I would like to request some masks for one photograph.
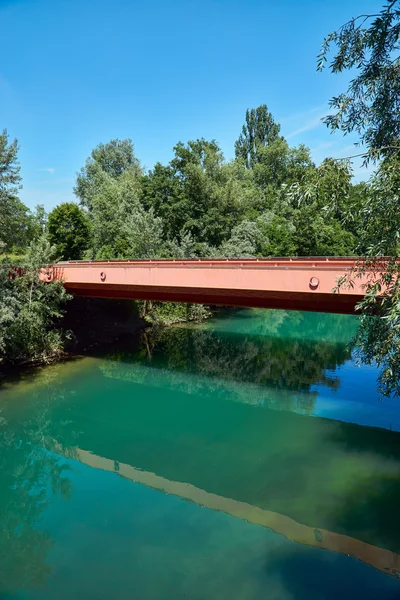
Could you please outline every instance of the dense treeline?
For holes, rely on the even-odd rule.
[[[350,165],[328,159],[318,166],[312,163],[309,150],[305,146],[291,147],[280,133],[280,129],[265,105],[247,112],[245,125],[235,145],[235,159],[226,162],[216,141],[200,139],[186,143],[179,142],[174,148],[174,156],[168,165],[157,164],[145,173],[135,153],[131,140],[112,140],[95,148],[78,175],[74,190],[82,209],[80,220],[75,205],[59,207],[49,215],[49,231],[51,239],[65,259],[83,257],[98,258],[213,257],[299,255],[342,255],[357,252],[358,218],[350,222],[346,218],[350,206],[361,210],[365,194],[365,185],[352,186]],[[72,231],[77,232],[77,238],[87,244],[68,243]],[[85,230],[89,226],[90,236]]]
[[[18,199],[17,141],[7,143],[7,133],[2,134],[0,151],[9,163],[8,181],[2,182],[9,187],[8,201],[1,205],[1,241],[8,251],[19,252],[47,228],[50,240],[62,259],[96,258],[201,257],[219,256],[348,255],[363,250],[358,243],[361,212],[367,196],[367,185],[351,183],[351,170],[348,163],[327,159],[317,167],[311,159],[309,150],[305,146],[291,147],[280,133],[280,127],[264,105],[246,112],[246,120],[235,146],[235,159],[226,161],[216,141],[200,139],[186,143],[179,142],[174,148],[174,157],[167,166],[157,162],[152,170],[145,172],[135,154],[131,140],[112,140],[95,148],[77,176],[74,191],[80,204],[67,203],[56,207],[49,215],[46,227],[46,215],[40,206],[31,214]]]

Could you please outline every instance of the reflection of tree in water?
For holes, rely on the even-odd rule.
[[[3,411],[0,416],[0,592],[12,593],[18,590],[42,585],[49,572],[49,567],[46,563],[47,553],[53,544],[49,532],[39,526],[43,512],[50,502],[51,494],[59,494],[65,501],[71,497],[71,482],[66,476],[67,465],[52,452],[55,450],[50,433],[51,426],[50,409],[55,394],[48,388],[48,394],[32,394],[30,406],[34,416],[25,420],[14,418]],[[18,415],[23,415],[19,410]]]
[[[139,361],[145,363],[150,360],[155,367],[228,381],[236,381],[264,386],[267,390],[288,391],[286,398],[296,399],[299,404],[296,408],[306,412],[312,412],[317,394],[310,392],[311,385],[321,383],[333,389],[337,389],[340,383],[338,378],[333,376],[332,372],[352,356],[349,346],[342,342],[335,342],[335,333],[337,329],[333,325],[333,330],[327,331],[330,341],[318,341],[307,339],[291,339],[262,335],[241,335],[193,327],[177,327],[146,333]],[[278,331],[282,320],[275,323]],[[132,360],[138,361],[137,354]]]
[[[323,342],[347,344],[356,333],[358,325],[358,319],[353,315],[348,315],[264,309],[232,309],[219,313],[217,321],[209,321],[205,323],[205,328],[210,328],[217,331],[227,332],[254,336],[277,337],[284,339],[292,339],[311,340]]]

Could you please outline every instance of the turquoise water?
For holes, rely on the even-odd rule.
[[[376,370],[354,365],[349,344],[357,326],[355,317],[278,311],[238,310],[218,317],[200,326],[186,325],[143,336],[132,348],[128,342],[111,354],[82,358],[24,375],[0,388],[0,599],[190,598],[304,600],[340,598],[389,599],[400,598],[400,521],[397,514],[400,491],[400,413],[397,400],[380,400],[376,391]]]

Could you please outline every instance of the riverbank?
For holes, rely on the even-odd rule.
[[[64,362],[82,355],[88,356],[92,352],[101,352],[110,350],[121,343],[124,347],[135,346],[138,342],[140,335],[147,329],[169,327],[173,325],[188,322],[199,323],[211,317],[214,312],[202,305],[188,305],[180,303],[142,302],[126,300],[104,299],[75,297],[66,304],[66,311],[61,323],[61,328],[64,332],[66,337],[64,350],[52,355],[48,355],[17,363],[12,363],[0,359],[0,383],[6,379],[17,377],[20,372],[34,370],[41,367],[59,362]]]

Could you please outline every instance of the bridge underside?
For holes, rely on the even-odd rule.
[[[256,308],[267,308],[348,314],[354,313],[355,305],[363,299],[362,295],[335,294],[331,293],[297,292],[249,290],[232,290],[213,288],[179,288],[146,286],[109,284],[76,284],[65,283],[66,290],[73,295],[98,298],[162,301]]]

